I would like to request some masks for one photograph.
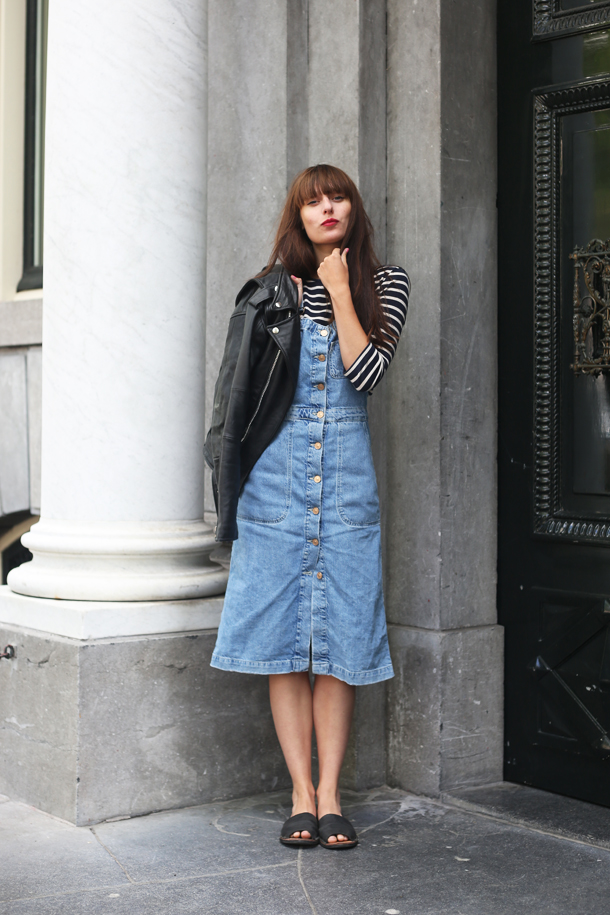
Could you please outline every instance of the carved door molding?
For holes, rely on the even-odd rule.
[[[578,7],[571,10],[561,9],[559,0],[533,0],[533,40],[547,40],[570,34],[574,34],[608,27],[610,23],[610,0],[601,0],[586,7]]]
[[[610,517],[595,520],[566,511],[562,505],[560,435],[560,373],[561,369],[560,330],[560,208],[561,118],[567,115],[610,108],[610,79],[605,78],[577,84],[571,87],[539,92],[534,97],[534,311],[535,320],[534,463],[533,489],[534,503],[534,534],[576,541],[610,545]]]

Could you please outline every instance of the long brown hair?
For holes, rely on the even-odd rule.
[[[331,165],[319,164],[306,169],[296,176],[289,191],[280,219],[269,263],[261,275],[267,274],[278,261],[292,274],[302,278],[303,282],[317,277],[318,266],[313,246],[304,229],[300,215],[301,208],[309,200],[321,194],[334,195],[340,194],[351,201],[351,210],[346,233],[341,243],[341,252],[348,246],[349,285],[356,313],[362,326],[370,338],[373,334],[378,341],[388,338],[394,341],[395,335],[389,324],[375,286],[375,271],[380,265],[373,248],[373,228],[356,185],[344,171]]]

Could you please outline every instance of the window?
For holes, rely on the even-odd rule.
[[[23,274],[17,287],[18,291],[42,288],[43,266],[44,180],[44,149],[48,0],[27,0],[26,39],[26,77],[25,92],[24,205]]]

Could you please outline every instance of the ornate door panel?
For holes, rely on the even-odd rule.
[[[500,451],[499,607],[501,621],[506,628],[506,778],[610,806],[610,3],[585,0],[498,0],[499,99]]]

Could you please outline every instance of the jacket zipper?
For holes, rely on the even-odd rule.
[[[278,349],[275,358],[264,387],[259,399],[257,406],[252,416],[240,443],[243,443],[249,432],[253,422],[259,411],[265,394],[271,380],[272,375],[280,355],[281,351]]]

